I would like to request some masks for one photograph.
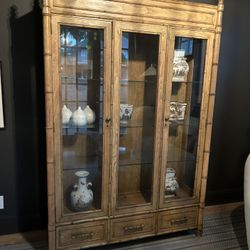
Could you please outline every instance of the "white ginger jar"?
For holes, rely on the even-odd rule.
[[[82,170],[84,171],[78,171],[74,174],[78,177],[78,184],[76,184],[74,185],[74,189],[71,193],[71,205],[72,209],[76,211],[80,211],[84,210],[89,209],[92,204],[93,200],[93,191],[88,187],[93,185],[92,184],[91,182],[87,182],[87,176],[90,174],[88,173],[90,172]]]
[[[72,115],[72,113],[70,109],[66,107],[68,106],[64,105],[62,109],[62,124],[67,125],[69,122]]]
[[[94,123],[96,118],[94,111],[88,106],[90,105],[87,105],[83,111],[84,111],[87,121],[87,125],[88,123],[89,125]]]
[[[87,121],[85,113],[80,106],[79,106],[77,110],[73,112],[72,117],[72,121],[75,126],[85,126],[87,123]]]

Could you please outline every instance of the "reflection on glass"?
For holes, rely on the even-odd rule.
[[[176,37],[175,43],[174,64],[171,101],[170,106],[170,123],[168,143],[168,157],[165,175],[165,200],[173,199],[193,197],[195,173],[197,157],[197,150],[201,103],[204,69],[206,46],[206,40],[194,39],[182,37]]]
[[[121,64],[120,93],[120,130],[119,153],[118,186],[118,207],[138,205],[151,202],[152,184],[153,158],[154,134],[155,111],[157,80],[158,53],[159,39],[158,35],[151,35],[126,32],[122,32],[122,39]]]
[[[61,93],[62,115],[62,155],[64,212],[68,213],[101,209],[102,163],[102,134],[103,90],[103,30],[79,28],[66,26],[61,26],[60,44],[61,66]]]

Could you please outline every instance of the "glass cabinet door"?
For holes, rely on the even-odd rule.
[[[201,114],[202,95],[207,41],[202,39],[196,39],[185,37],[175,37],[173,64],[172,82],[170,99],[168,116],[168,137],[167,141],[162,141],[168,146],[164,149],[167,150],[167,158],[164,164],[164,170],[163,175],[164,181],[163,186],[164,192],[163,196],[164,202],[173,201],[195,197],[195,177],[197,173],[197,168],[198,162],[197,151],[199,140],[199,129]]]
[[[156,138],[157,115],[158,106],[157,92],[161,84],[159,80],[159,66],[162,59],[159,56],[161,36],[154,29],[152,33],[142,30],[138,32],[131,30],[121,30],[119,34],[120,43],[119,52],[120,60],[118,72],[119,72],[117,84],[118,91],[116,95],[119,95],[117,104],[119,105],[119,114],[114,114],[120,118],[117,121],[117,129],[119,133],[117,137],[118,145],[118,158],[115,166],[117,187],[116,190],[116,209],[132,208],[139,206],[152,206],[154,197],[153,193],[155,189],[154,177],[156,178],[155,172],[156,158],[155,152],[156,142]]]
[[[105,72],[106,62],[104,59],[106,55],[105,46],[105,32],[103,28],[92,28],[76,27],[65,25],[60,25],[60,50],[59,54],[60,66],[60,83],[61,133],[61,149],[60,166],[62,173],[61,187],[62,199],[62,215],[96,212],[106,210],[107,196],[108,191],[105,183],[107,183],[107,173],[103,170],[108,167],[105,156],[105,150],[108,150],[109,146],[104,139],[110,136],[107,131],[108,127],[104,121],[108,111],[107,95],[108,91],[104,94],[108,87],[105,78]]]

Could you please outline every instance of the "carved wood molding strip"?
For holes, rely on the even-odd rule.
[[[89,0],[87,4],[83,1],[70,1],[54,0],[54,7],[55,7],[52,11],[67,13],[72,13],[72,12],[76,14],[83,11],[91,11],[92,15],[99,18],[102,18],[106,16],[113,16],[117,19],[117,15],[130,18],[133,17],[143,17],[143,19],[149,18],[156,19],[185,22],[190,23],[196,23],[200,25],[209,26],[213,27],[216,25],[217,9],[215,8],[211,9],[211,11],[206,10],[203,8],[192,8],[189,6],[178,4],[173,4],[169,6],[169,4],[160,2],[154,2],[146,0],[141,3],[132,2],[129,0],[121,2],[119,1],[111,1]]]

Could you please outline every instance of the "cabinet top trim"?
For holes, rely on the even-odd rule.
[[[51,13],[81,16],[92,16],[96,18],[108,18],[116,20],[124,20],[137,21],[133,19],[141,18],[142,22],[154,23],[154,21],[163,22],[181,22],[185,25],[194,24],[202,28],[214,29],[216,25],[218,9],[218,5],[212,5],[189,2],[182,0],[142,0],[55,0],[51,0]]]

